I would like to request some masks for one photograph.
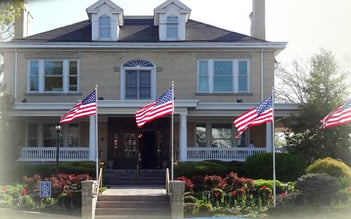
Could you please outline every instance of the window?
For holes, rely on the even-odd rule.
[[[57,132],[55,128],[57,124],[51,123],[44,123],[39,122],[39,123],[27,123],[26,140],[28,147],[56,147],[58,142]],[[79,125],[73,123],[71,124],[63,125],[60,133],[60,146],[63,147],[85,147],[80,144],[80,134],[81,136]]]
[[[43,127],[43,143],[44,147],[53,147],[57,146],[58,140],[57,132],[55,128],[55,124],[44,124]],[[62,144],[62,136],[61,134],[60,138],[61,146]]]
[[[220,124],[204,123],[200,123],[195,125],[195,146],[198,147],[233,147],[234,143],[233,140],[234,138],[231,124]]]
[[[29,124],[28,127],[28,146],[31,147],[37,147],[38,145],[38,125],[36,124]]]
[[[203,93],[232,93],[249,92],[249,77],[248,60],[199,60],[198,65],[198,92]]]
[[[69,124],[68,129],[68,147],[77,147],[81,146],[79,144],[79,128],[78,124]]]
[[[197,123],[195,132],[196,134],[196,138],[195,143],[196,145],[194,146],[199,147],[206,147],[206,137],[207,139],[206,131],[207,133],[206,128],[206,124],[198,124]]]
[[[213,124],[212,127],[211,131],[212,135],[212,141],[211,146],[214,147],[232,147],[232,132],[231,125],[223,124]]]
[[[132,60],[124,64],[121,77],[121,91],[122,99],[138,100],[149,99],[155,99],[155,70],[153,64],[144,60],[138,59],[136,60]]]
[[[99,18],[99,37],[102,38],[109,38],[111,37],[110,22],[110,17],[108,16],[102,16],[100,17]]]
[[[178,17],[174,16],[168,16],[167,19],[167,27],[166,31],[167,35],[167,39],[178,39]]]
[[[77,60],[30,60],[29,63],[28,91],[41,93],[46,92],[65,92],[63,93],[72,92],[78,92],[78,75],[79,69]]]

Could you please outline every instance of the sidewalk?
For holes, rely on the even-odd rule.
[[[0,219],[81,219],[81,217],[76,215],[72,216],[73,215],[63,214],[56,214],[40,212],[29,211],[15,210],[3,208],[0,208]]]

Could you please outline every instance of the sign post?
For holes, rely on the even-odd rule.
[[[40,181],[40,198],[50,198],[51,196],[51,181]]]

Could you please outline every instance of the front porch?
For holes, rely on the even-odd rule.
[[[208,147],[187,147],[186,159],[181,161],[194,161],[211,160],[234,161],[245,161],[247,157],[256,154],[263,153],[267,152],[266,148],[262,147],[251,148],[243,147],[220,148]],[[20,152],[19,156],[18,161],[47,162],[52,162],[56,161],[56,152],[57,148],[53,147],[23,147]],[[86,161],[91,160],[90,158],[95,156],[95,153],[92,157],[89,153],[94,153],[94,151],[89,151],[89,147],[59,147],[59,161]]]

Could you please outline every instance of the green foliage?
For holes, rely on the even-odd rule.
[[[28,191],[23,184],[17,184],[15,185],[10,185],[2,186],[0,190],[0,207],[10,208],[23,209],[33,209],[37,206],[33,199],[28,193]]]
[[[24,0],[4,0],[0,2],[0,41],[9,40],[13,35],[14,22],[16,18],[20,15],[20,13],[24,6]]]
[[[331,52],[323,50],[312,58],[311,65],[310,77],[306,78],[302,90],[306,101],[299,104],[300,112],[298,115],[293,115],[289,118],[285,120],[285,124],[294,135],[286,135],[288,151],[299,154],[305,158],[310,163],[320,158],[329,157],[342,160],[351,166],[351,154],[349,147],[351,140],[349,133],[351,133],[351,126],[348,124],[333,127],[320,130],[320,120],[330,112],[335,109],[344,102],[347,96],[347,91],[345,81],[345,73],[341,73]]]
[[[27,163],[23,162],[25,163],[17,163],[15,167],[14,168],[14,173],[16,173],[16,175],[14,181],[20,182],[22,180],[22,176],[31,176],[35,174],[37,174],[43,177],[49,177],[56,174],[56,164],[54,163]],[[80,161],[76,162],[59,162],[59,171],[60,173],[71,174],[87,174],[91,176],[95,176],[96,167],[95,166],[95,162],[89,161]]]
[[[276,153],[276,178],[281,181],[286,182],[290,181],[294,181],[303,174],[306,167],[306,162],[301,156],[288,153]],[[248,157],[244,164],[245,176],[250,178],[261,179],[273,179],[273,158],[272,154],[267,153],[263,153]]]
[[[301,192],[306,198],[307,203],[310,204],[316,205],[329,203],[338,191],[340,188],[340,184],[337,178],[326,174],[307,174],[302,176],[296,181],[295,188]]]
[[[258,180],[254,180],[254,188],[257,190],[263,187],[264,186],[266,186],[272,190],[273,190],[273,180],[257,179]],[[277,193],[281,193],[287,190],[287,188],[278,180],[276,180],[276,191]]]
[[[177,164],[174,168],[175,175],[176,177],[180,176],[184,176],[190,178],[194,176],[198,176],[213,175],[215,174],[220,175],[224,175],[226,170],[226,166],[223,164],[218,162],[208,161],[201,161],[197,162],[181,162]]]
[[[347,178],[351,179],[351,168],[341,161],[333,159],[334,158],[326,157],[328,158],[319,159],[315,161],[309,166],[307,167],[306,172],[307,173],[325,173],[331,176],[333,176],[340,179],[341,178]]]

